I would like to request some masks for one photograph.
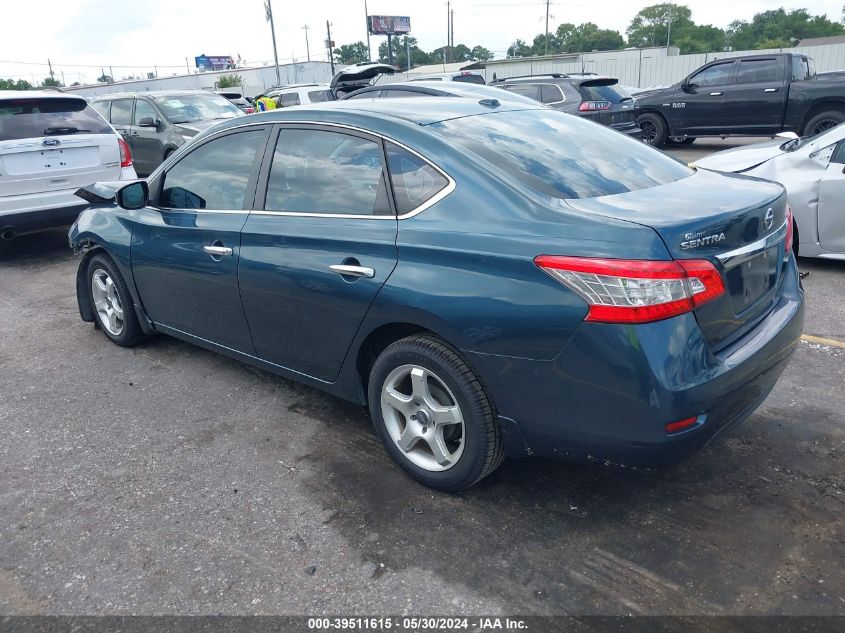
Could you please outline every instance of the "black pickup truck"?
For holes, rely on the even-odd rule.
[[[638,120],[646,142],[660,147],[668,142],[691,143],[696,137],[737,135],[769,136],[782,132],[794,132],[801,136],[811,136],[845,121],[845,78],[826,81],[816,80],[813,60],[805,55],[786,53],[718,59],[703,66],[674,86],[636,93],[641,113]]]

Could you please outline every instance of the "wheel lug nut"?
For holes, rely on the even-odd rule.
[[[424,434],[427,433],[427,427],[423,427],[422,429],[422,433]]]

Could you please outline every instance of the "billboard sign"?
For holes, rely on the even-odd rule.
[[[204,70],[222,70],[230,68],[234,68],[234,59],[230,56],[213,56],[201,55],[195,57],[195,64],[197,69]]]
[[[376,35],[400,35],[410,33],[410,16],[368,16],[369,33]]]

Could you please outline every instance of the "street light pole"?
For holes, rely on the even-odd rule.
[[[368,57],[368,61],[372,62],[372,57],[370,39],[370,28],[368,10],[367,6],[367,2],[368,1],[364,0],[365,17],[366,25],[367,41]]]
[[[271,0],[264,0],[265,11],[267,20],[270,23],[273,46],[275,66],[275,72],[277,80],[277,85],[281,85],[280,73],[274,24]]]

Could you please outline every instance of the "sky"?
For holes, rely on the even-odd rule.
[[[193,71],[194,55],[238,55],[250,65],[273,60],[270,28],[264,17],[263,0],[44,0],[33,2],[7,1],[3,9],[3,35],[0,39],[0,77],[40,82],[48,74],[47,59],[51,60],[58,80],[92,82],[111,65],[116,79],[156,70],[162,76],[186,72],[186,61]],[[307,2],[273,1],[273,8],[280,62],[306,60],[306,24],[312,60],[326,60],[326,20],[332,22],[332,37],[337,45],[366,39],[364,0],[312,0]],[[455,43],[482,45],[502,57],[516,37],[529,42],[545,28],[545,0],[453,0]],[[830,19],[840,20],[844,0],[761,1],[757,0],[687,0],[695,22],[723,27],[735,19],[749,19],[757,12],[780,7],[808,9],[812,14],[827,14]],[[579,23],[589,21],[624,33],[635,13],[658,0],[556,0],[550,5],[550,31],[562,22]],[[446,0],[367,0],[370,15],[409,15],[413,34],[426,51],[446,44]],[[373,55],[385,37],[371,37]]]

